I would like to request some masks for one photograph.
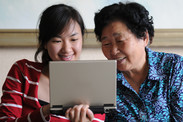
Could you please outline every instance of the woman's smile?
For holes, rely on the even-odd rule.
[[[66,55],[68,56],[64,55],[59,55],[59,57],[60,57],[62,61],[71,61],[73,57],[73,55]]]

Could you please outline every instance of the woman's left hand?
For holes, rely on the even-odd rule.
[[[93,112],[89,109],[89,105],[86,105],[82,104],[80,105],[76,105],[72,108],[70,108],[66,111],[65,116],[72,122],[91,122],[93,120],[94,116]]]

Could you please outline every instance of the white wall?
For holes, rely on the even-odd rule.
[[[92,29],[94,28],[94,24],[93,19],[95,11],[96,12],[104,6],[121,1],[123,2],[130,1],[134,1],[138,2],[142,4],[148,9],[150,13],[154,18],[154,22],[155,28],[183,28],[183,18],[182,13],[183,9],[182,4],[183,6],[183,0],[0,0],[0,29],[33,29],[37,27],[37,23],[40,13],[47,7],[53,4],[61,3],[65,3],[66,4],[71,5],[76,8],[80,12],[84,19],[87,29]]]

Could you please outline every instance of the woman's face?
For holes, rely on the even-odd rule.
[[[123,22],[119,21],[113,21],[105,27],[104,28],[102,32],[101,39],[102,45],[102,49],[103,53],[107,59],[112,60],[117,60],[117,66],[118,70],[123,71],[132,71],[130,70],[141,68],[141,66],[145,63],[146,59],[146,55],[145,48],[146,47],[148,43],[148,39],[138,39],[127,27]]]
[[[45,47],[48,51],[48,53],[50,57],[53,61],[65,61],[78,60],[80,56],[82,49],[82,45],[83,39],[81,31],[81,29],[78,23],[76,22],[71,21],[69,25],[65,27],[63,32],[56,37],[51,38],[48,42]]]

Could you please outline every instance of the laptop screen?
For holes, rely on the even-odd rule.
[[[108,108],[112,107],[116,107],[116,61],[114,60],[81,60],[79,61],[67,61],[69,62],[61,61],[51,61],[49,65],[50,79],[50,105],[52,110],[61,110],[61,109],[73,106],[79,101],[84,101],[89,103],[92,108],[92,105],[95,109],[97,105],[99,107],[103,107],[107,104]]]

